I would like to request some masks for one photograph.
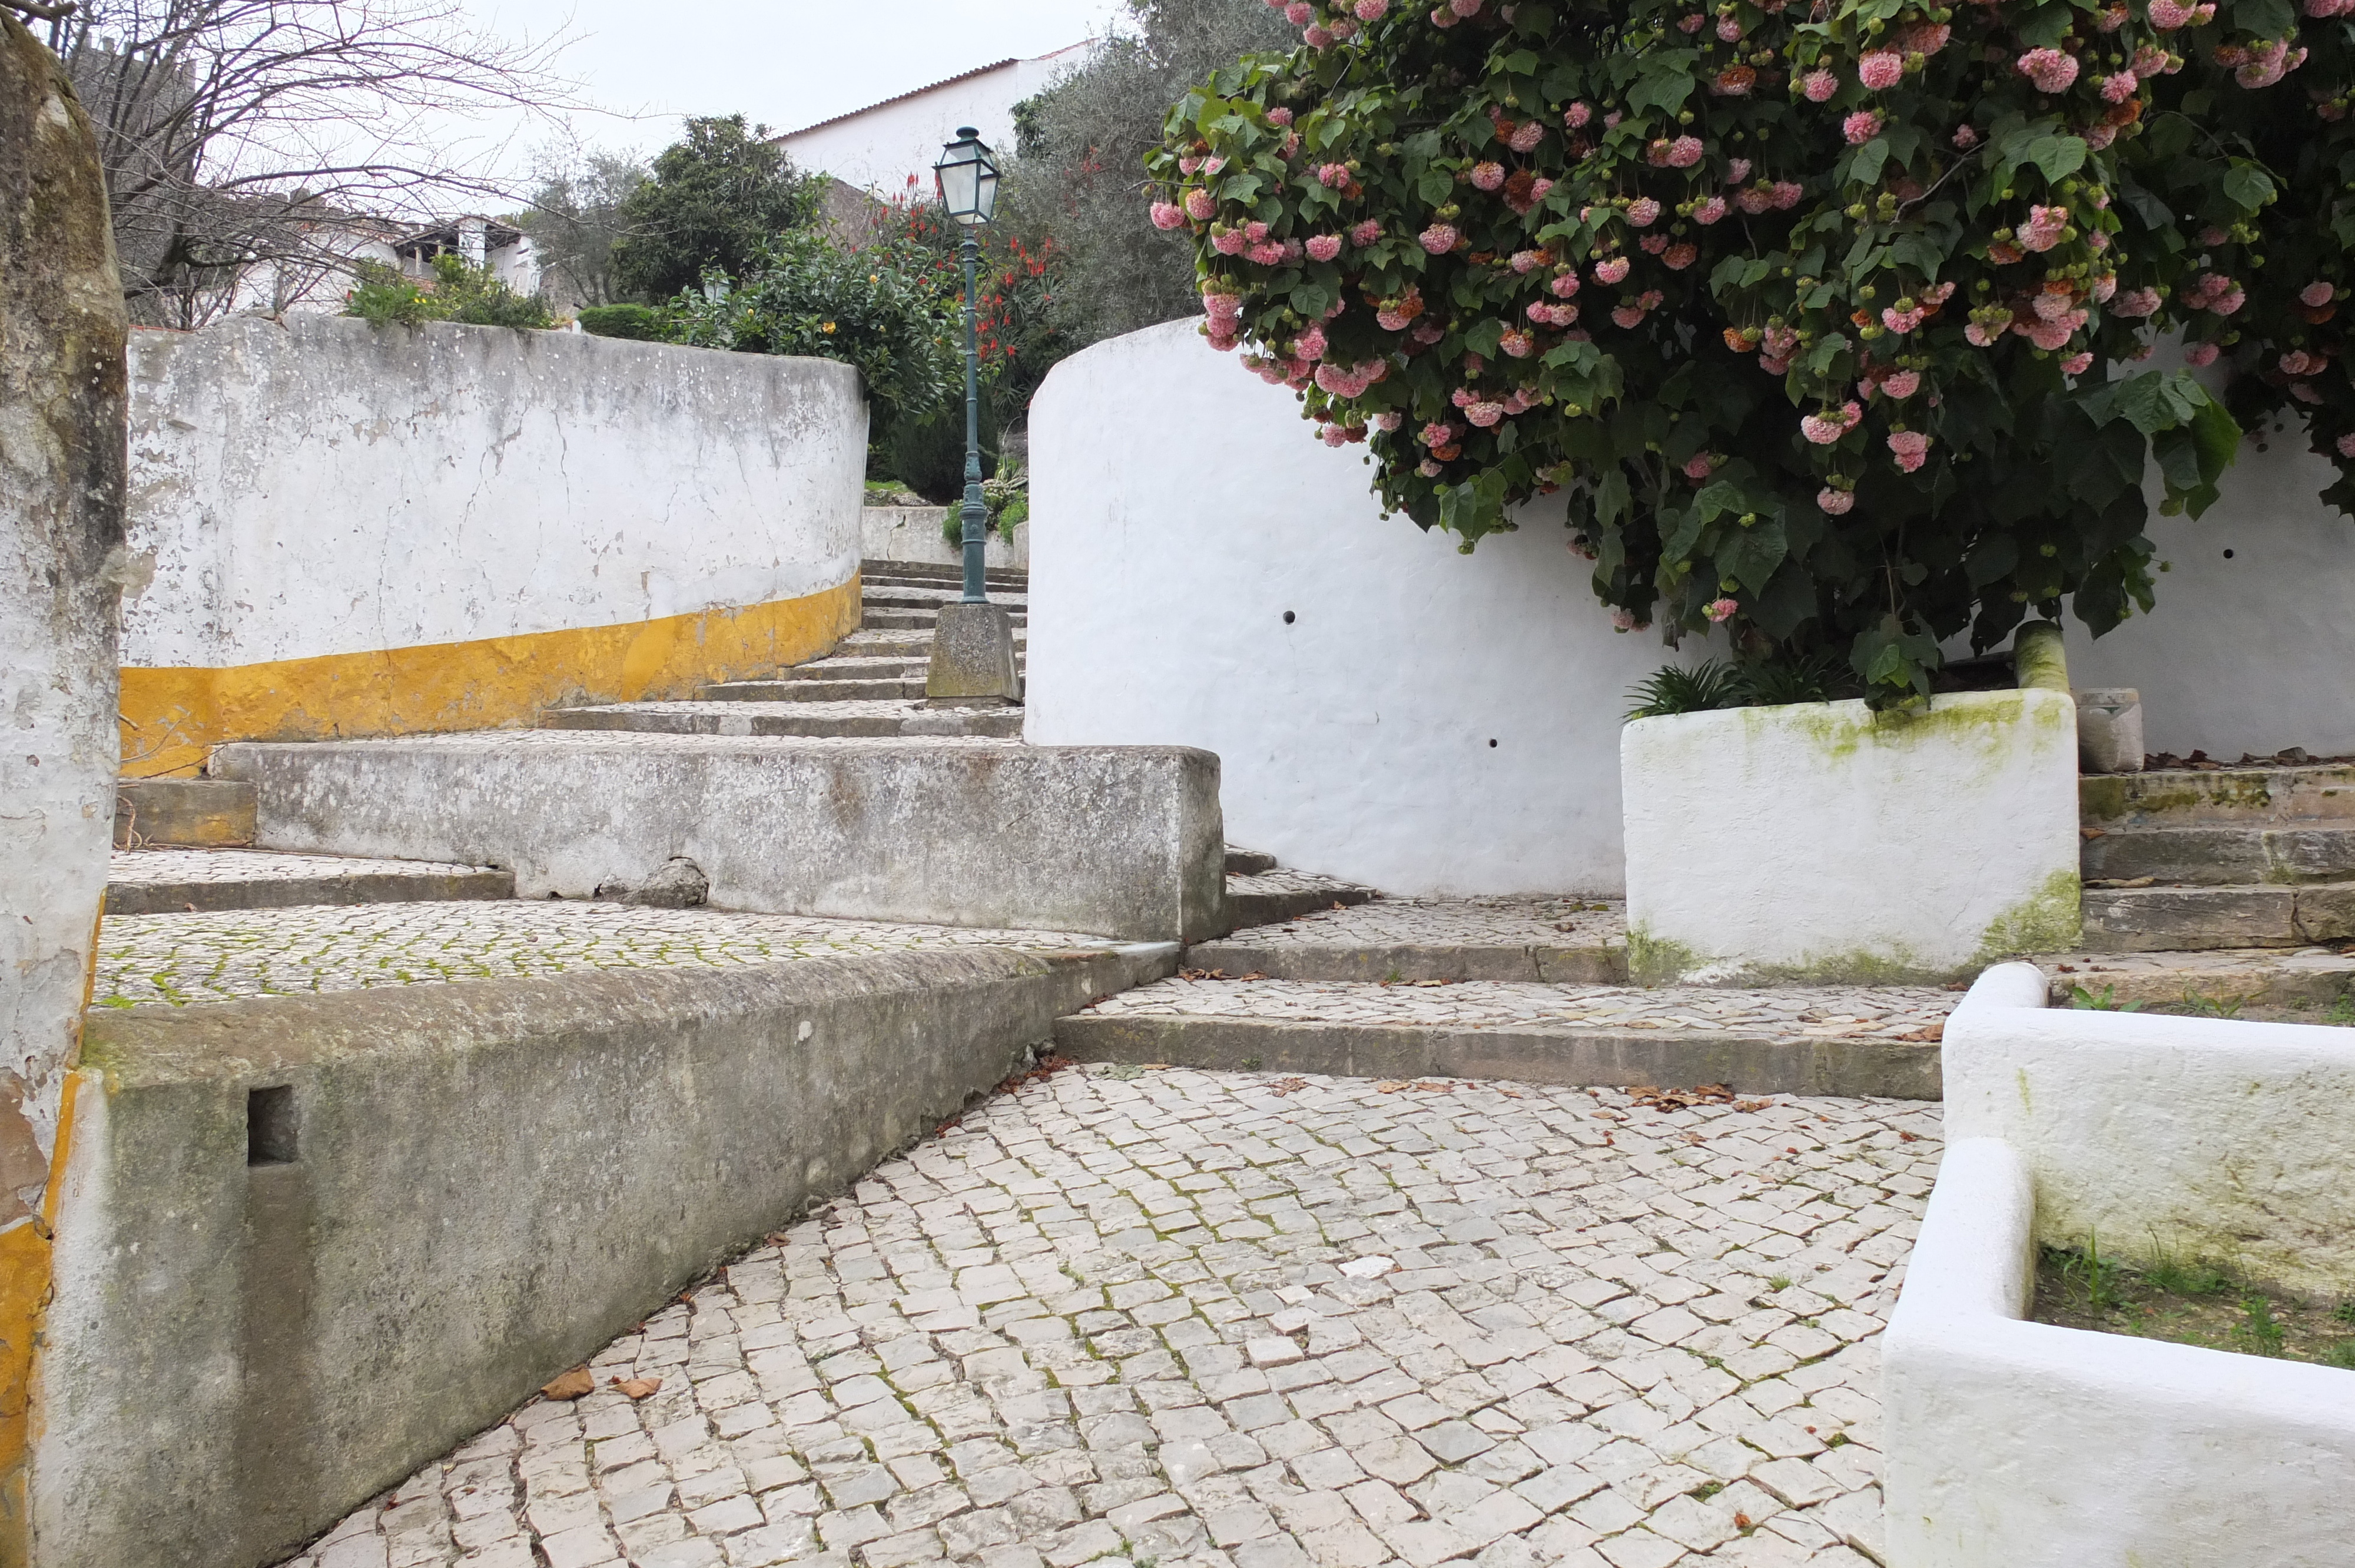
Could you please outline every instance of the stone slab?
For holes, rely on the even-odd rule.
[[[820,738],[882,738],[917,736],[1013,738],[1019,736],[1023,715],[1018,710],[929,710],[909,698],[870,698],[824,702],[718,700],[658,702],[559,708],[543,711],[538,724],[542,729],[629,731],[662,735],[752,736]]]
[[[1199,940],[1223,931],[1222,836],[1216,757],[1185,747],[1032,747],[1004,741],[730,738],[545,730],[368,742],[227,746],[215,768],[257,784],[263,844],[279,849],[459,861],[513,868],[522,895],[582,897],[610,880],[634,885],[674,855],[693,860],[708,876],[714,907],[915,923],[1091,932],[1135,940]]]
[[[1255,944],[1246,936],[1199,945],[1188,950],[1188,965],[1237,975],[1256,972],[1271,980],[1352,982],[1485,981],[1611,985],[1624,983],[1628,979],[1625,945],[1577,947],[1455,944],[1324,945],[1306,943]]]
[[[2355,934],[2355,885],[2287,885],[2085,889],[2082,946],[2089,951],[2193,950],[2214,948],[2290,948]],[[2311,931],[2299,915],[2302,906],[2318,930]]]
[[[513,873],[499,868],[396,860],[296,855],[238,849],[164,849],[114,852],[105,907],[109,916],[426,901],[507,899],[514,896]]]
[[[1023,685],[1012,636],[1014,615],[1003,606],[947,601],[940,604],[924,694],[931,700],[1000,699],[1011,703],[1021,702]]]
[[[2328,819],[2300,826],[2208,824],[2182,827],[2112,829],[2086,841],[2081,856],[2085,877],[2126,880],[2153,875],[2160,882],[2199,885],[2282,884],[2340,881],[2355,876],[2355,818],[2343,826],[2328,825]]]
[[[226,779],[123,779],[118,783],[113,842],[117,850],[159,846],[229,847],[250,845],[255,833],[255,800],[250,786]]]
[[[50,1561],[122,1568],[248,1568],[280,1558],[584,1361],[727,1256],[849,1185],[1019,1066],[1056,1014],[1166,969],[1167,948],[1053,957],[987,948],[820,959],[748,969],[584,974],[91,1013],[85,1026],[72,1156],[60,1202],[57,1300],[48,1317],[39,1531]]]
[[[1225,879],[1230,924],[1236,928],[1269,926],[1322,911],[1364,903],[1377,896],[1376,889],[1310,873],[1280,867],[1250,875],[1230,875]]]
[[[2334,764],[2300,767],[2164,770],[2134,775],[2088,776],[2079,781],[2080,810],[2086,825],[2171,825],[2286,822],[2316,818],[2355,818],[2355,766]]]

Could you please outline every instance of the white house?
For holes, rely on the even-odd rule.
[[[1092,43],[1083,42],[1033,58],[998,61],[783,135],[775,141],[799,170],[826,174],[887,199],[913,186],[928,194],[933,185],[931,171],[942,147],[964,126],[973,126],[991,147],[1011,151],[1014,142],[1014,107],[1082,61]]]

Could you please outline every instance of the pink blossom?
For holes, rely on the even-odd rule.
[[[1266,119],[1270,124],[1281,128],[1288,127],[1294,122],[1294,112],[1288,108],[1279,107],[1267,111]]]
[[[1705,24],[1706,18],[1702,14],[1696,12],[1678,19],[1678,30],[1688,35],[1697,34]]]
[[[1244,230],[1244,237],[1249,242],[1258,243],[1270,238],[1270,227],[1265,221],[1252,220],[1246,224]]]
[[[1934,56],[1943,49],[1951,39],[1951,27],[1945,24],[1923,21],[1901,29],[1897,38],[1897,47],[1902,52]]]
[[[1426,478],[1436,478],[1444,472],[1444,466],[1435,459],[1426,458],[1417,466],[1416,472]],[[1435,16],[1441,13],[1433,13]]]
[[[1927,435],[1911,430],[1892,432],[1887,439],[1888,449],[1894,454],[1896,464],[1902,472],[1914,472],[1923,466],[1932,440]]]
[[[1410,324],[1412,318],[1390,310],[1379,310],[1376,313],[1377,324],[1386,331],[1397,332],[1405,330]]]
[[[1555,275],[1547,285],[1550,291],[1559,297],[1566,299],[1574,296],[1579,291],[1581,284],[1578,275],[1573,271],[1563,271]]]
[[[1312,326],[1295,340],[1295,356],[1302,361],[1313,363],[1323,357],[1328,345],[1325,334],[1320,326]]]
[[[1921,309],[1901,310],[1892,306],[1883,310],[1881,313],[1882,323],[1892,334],[1904,335],[1918,328],[1925,314]]]
[[[1838,409],[1803,417],[1801,423],[1802,435],[1813,445],[1834,445],[1861,417],[1862,409],[1855,400],[1849,400]]]
[[[1272,240],[1254,245],[1247,246],[1243,253],[1246,260],[1259,265],[1267,266],[1280,265],[1284,260],[1285,251],[1284,247]]]
[[[1495,426],[1506,416],[1507,411],[1504,403],[1492,401],[1468,403],[1464,408],[1465,418],[1474,426],[1484,429]]]
[[[2093,365],[2094,355],[2090,351],[2081,351],[2063,359],[2062,366],[2065,373],[2073,376],[2083,374]]]
[[[2077,78],[2081,68],[2075,58],[2058,48],[2042,48],[2030,50],[2019,57],[2015,63],[2019,73],[2029,78],[2041,92],[2056,93],[2065,90]]]
[[[2339,455],[2343,458],[2355,459],[2355,431],[2340,435],[2334,443]]]
[[[1753,165],[1750,158],[1736,157],[1730,162],[1728,175],[1730,181],[1737,185],[1748,181]]]
[[[1346,443],[1348,440],[1347,430],[1343,427],[1334,424],[1326,424],[1317,433],[1319,439],[1329,447],[1337,448]]]
[[[1613,256],[1595,263],[1592,269],[1593,275],[1598,282],[1607,285],[1616,285],[1627,276],[1631,267],[1631,260],[1624,256]]]
[[[1991,327],[1987,324],[1975,321],[1965,326],[1965,336],[1972,345],[1982,348],[1991,346],[2002,331],[2000,326]]]
[[[1178,165],[1181,174],[1190,176],[1199,171],[1203,162],[1200,156],[1189,155],[1179,159]]]
[[[1892,50],[1877,50],[1862,55],[1859,61],[1859,78],[1862,85],[1870,90],[1884,90],[1898,84],[1903,75],[1903,57]]]
[[[1336,34],[1322,26],[1312,26],[1304,30],[1303,40],[1310,48],[1323,49],[1336,41]],[[1339,439],[1331,440],[1327,444],[1339,445]],[[1337,438],[1337,430],[1330,432]]]
[[[1507,356],[1516,358],[1526,358],[1532,353],[1536,339],[1529,333],[1508,328],[1500,336],[1499,346]]]
[[[1770,209],[1773,204],[1773,193],[1771,187],[1761,186],[1742,189],[1735,197],[1736,204],[1743,212],[1754,215],[1763,213]]]
[[[1743,35],[1741,24],[1735,16],[1728,15],[1721,17],[1717,28],[1717,35],[1721,40],[1728,43],[1739,41]]]
[[[1664,253],[1662,259],[1665,265],[1674,270],[1681,270],[1691,266],[1698,258],[1698,248],[1690,243],[1679,242],[1669,247]]]
[[[2064,206],[2032,206],[2029,223],[2016,232],[2017,242],[2026,249],[2034,252],[2047,251],[2058,244],[2070,218],[2070,210]]]
[[[2211,343],[2198,343],[2187,346],[2182,354],[2185,363],[2195,367],[2204,367],[2215,362],[2221,351],[2218,344]]]
[[[2136,73],[2131,69],[2112,74],[2103,80],[2100,90],[2101,97],[2107,102],[2119,103],[2133,96],[2138,89],[2139,83]]]
[[[2263,88],[2277,83],[2287,71],[2297,69],[2308,56],[2305,48],[2290,49],[2288,39],[2276,39],[2259,44],[2254,48],[2248,59],[2236,69],[2234,75],[2237,84],[2248,89]]]
[[[1198,221],[1208,221],[1215,213],[1215,203],[1208,191],[1200,187],[1188,188],[1184,196],[1184,208],[1188,217]]]
[[[1418,434],[1417,439],[1424,445],[1436,448],[1452,444],[1456,435],[1455,428],[1450,424],[1443,422],[1433,422],[1425,426]]]
[[[2327,366],[2328,359],[2321,355],[2311,355],[2301,350],[2293,350],[2281,355],[2277,361],[2277,366],[2286,376],[2300,376],[2318,372]]]
[[[1210,236],[1211,248],[1220,254],[1231,256],[1241,255],[1248,242],[1242,231],[1239,229],[1217,228]]]
[[[2202,24],[2213,16],[2214,5],[2185,5],[2177,0],[2150,0],[2147,14],[2153,28],[2162,31],[2171,31],[2185,26]]]
[[[1378,412],[1371,416],[1369,422],[1374,429],[1386,432],[1394,432],[1401,428],[1403,420],[1403,413],[1395,409],[1388,409]]]
[[[1518,274],[1525,274],[1544,263],[1546,257],[1544,251],[1534,249],[1523,249],[1514,253],[1509,260],[1510,268]]]
[[[2066,320],[2055,322],[2029,317],[2015,320],[2013,332],[2026,336],[2039,348],[2052,351],[2064,347],[2073,334],[2073,328]]]
[[[1459,238],[1458,230],[1454,227],[1444,223],[1432,225],[1418,235],[1418,241],[1427,252],[1435,255],[1444,254],[1455,248]]]
[[[2130,15],[2125,5],[2115,5],[2100,11],[2096,20],[2097,30],[2105,34],[2115,32],[2130,19]]]
[[[1583,101],[1573,101],[1564,111],[1564,122],[1572,129],[1582,128],[1590,122],[1593,111],[1591,105]]]
[[[1819,509],[1828,515],[1844,515],[1853,507],[1855,498],[1852,492],[1827,485],[1820,491],[1817,499]]]
[[[1955,291],[1955,286],[1951,281],[1925,285],[1916,291],[1918,298],[1929,305],[1942,305]]]
[[[1722,196],[1711,196],[1699,204],[1691,214],[1693,221],[1703,226],[1713,225],[1727,217],[1728,207]]]
[[[1706,608],[1705,614],[1711,623],[1721,623],[1733,616],[1740,609],[1738,601],[1731,598],[1721,598],[1710,603]]]
[[[1389,0],[1357,0],[1351,11],[1360,23],[1370,24],[1379,20],[1387,13]]]
[[[1697,482],[1707,479],[1721,461],[1705,452],[1700,452],[1689,459],[1682,467],[1682,471],[1687,478]]]
[[[1467,18],[1476,14],[1481,8],[1484,0],[1449,0],[1450,7],[1457,16]]]
[[[2073,297],[2066,291],[2041,292],[2031,302],[2031,309],[2037,316],[2048,321],[2057,321],[2069,314],[2074,307]]]
[[[1908,398],[1918,390],[1921,377],[1917,370],[1904,369],[1883,377],[1880,384],[1880,390],[1886,396],[1898,400]]]
[[[1349,183],[1349,172],[1345,164],[1336,162],[1321,165],[1316,172],[1316,178],[1321,185],[1328,188],[1342,188]]]
[[[1493,192],[1502,186],[1506,178],[1506,171],[1501,164],[1494,162],[1483,162],[1475,165],[1470,175],[1471,184],[1482,191]]]
[[[1790,355],[1779,356],[1763,352],[1759,358],[1760,369],[1770,375],[1784,375],[1790,367]]]
[[[1305,26],[1312,20],[1315,7],[1305,0],[1292,0],[1283,8],[1285,18],[1293,26]]]
[[[2157,312],[2162,302],[2156,288],[2147,287],[2120,293],[2110,303],[2110,313],[2120,317],[2132,319],[2147,317]]]
[[[1620,607],[1614,607],[1610,611],[1610,618],[1615,630],[1624,632],[1637,629],[1641,624],[1632,610]]]
[[[1508,141],[1508,145],[1516,153],[1526,154],[1535,150],[1543,139],[1545,129],[1541,122],[1532,120],[1518,125]]]
[[[1239,319],[1243,304],[1239,294],[1221,292],[1203,292],[1200,297],[1206,314],[1214,321],[1233,321]]]
[[[1683,135],[1670,143],[1663,160],[1668,166],[1681,168],[1690,167],[1699,163],[1705,151],[1704,144],[1698,136]]]
[[[1795,206],[1804,196],[1804,188],[1799,183],[1791,181],[1775,181],[1768,190],[1768,205],[1777,210],[1785,210]]]
[[[1444,329],[1435,322],[1426,319],[1415,325],[1409,337],[1414,342],[1426,346],[1438,343],[1444,334]]]
[[[1656,200],[1647,196],[1638,198],[1626,208],[1626,217],[1629,224],[1636,228],[1646,228],[1657,221],[1662,212],[1661,204]]]
[[[1206,323],[1204,330],[1209,345],[1217,352],[1231,352],[1238,346],[1240,340],[1239,335],[1231,333],[1223,333],[1219,330],[1217,323]]]
[[[1838,88],[1838,77],[1829,69],[1819,68],[1806,72],[1801,79],[1801,86],[1804,96],[1812,102],[1824,102],[1835,95]]]
[[[1352,242],[1361,247],[1369,246],[1380,238],[1381,231],[1380,222],[1369,217],[1350,228],[1349,237]]]
[[[1968,122],[1958,126],[1952,134],[1951,141],[1957,149],[1967,150],[1975,146],[1979,140],[1978,132]]]
[[[1882,121],[1879,111],[1859,111],[1849,114],[1842,122],[1843,135],[1849,145],[1859,145],[1871,140],[1881,130]]]
[[[1337,235],[1326,234],[1310,237],[1305,242],[1305,248],[1307,255],[1319,262],[1332,261],[1342,249],[1342,238]]]
[[[2319,308],[2330,302],[2336,292],[2334,286],[2327,281],[2316,281],[2307,286],[2298,295],[2299,302],[2308,308]]]
[[[1611,313],[1613,321],[1623,329],[1632,329],[1639,325],[1645,320],[1646,313],[1641,306],[1630,303],[1615,307]]]
[[[2113,298],[2117,290],[2118,281],[2115,272],[2105,272],[2094,276],[2092,299],[2098,303],[2105,303]]]
[[[1175,204],[1157,200],[1150,207],[1150,218],[1156,229],[1168,230],[1182,227],[1187,221],[1186,210]]]

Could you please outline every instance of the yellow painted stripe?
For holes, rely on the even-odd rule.
[[[743,678],[822,655],[860,624],[860,583],[856,576],[837,588],[795,599],[631,623],[218,668],[124,668],[121,673],[124,778],[152,778],[195,773],[212,747],[231,740],[292,741],[528,726],[552,705],[682,698],[704,683]]]

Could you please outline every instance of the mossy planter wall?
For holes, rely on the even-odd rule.
[[[1875,714],[1859,701],[1725,710],[1633,720],[1621,737],[1631,967],[1638,981],[1931,981],[1966,975],[1996,958],[2073,947],[2079,931],[2077,759],[2074,705],[2067,691],[2040,688],[1940,696],[1924,711]]]

